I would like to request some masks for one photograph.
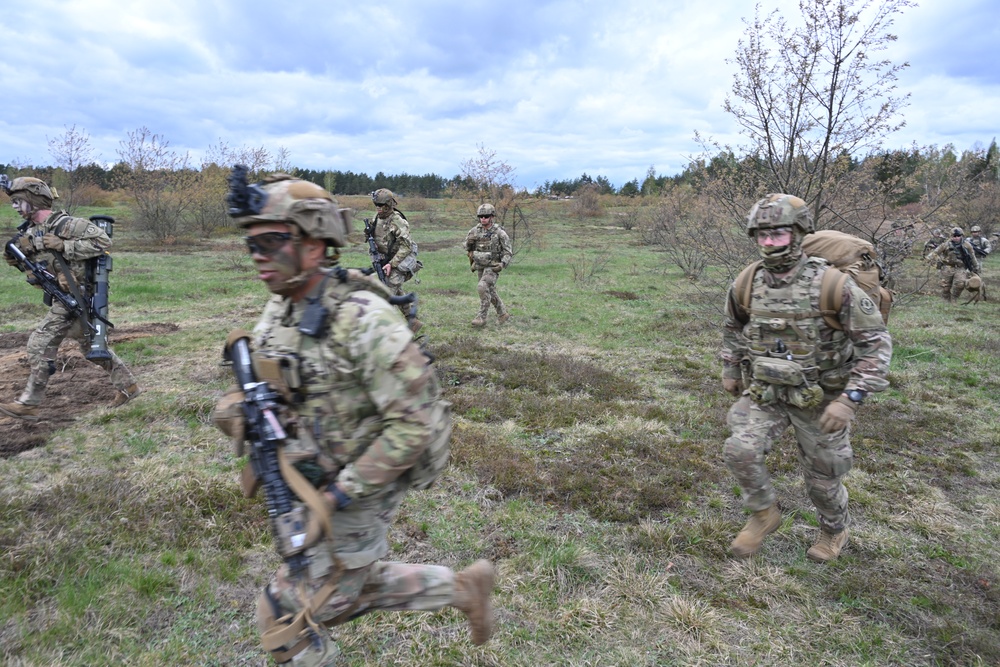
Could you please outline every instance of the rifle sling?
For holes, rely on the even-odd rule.
[[[312,633],[320,634],[321,628],[313,618],[313,613],[322,607],[336,591],[344,569],[340,560],[334,557],[334,568],[322,586],[310,598],[306,594],[304,588],[300,588],[300,597],[303,607],[299,612],[276,619],[276,623],[262,634],[262,647],[270,653],[278,663],[286,662],[309,646]],[[328,537],[332,537],[331,513],[325,499],[287,459],[282,447],[278,452],[279,465],[282,475],[293,491],[308,507]]]
[[[79,318],[83,321],[85,333],[89,334],[91,328],[88,304],[75,280],[68,264],[63,256],[61,252],[53,252],[52,254],[58,266],[60,271],[65,277],[71,293],[78,302],[80,309],[80,313]]]

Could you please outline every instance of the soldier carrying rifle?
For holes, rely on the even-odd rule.
[[[141,392],[130,371],[106,344],[106,314],[94,308],[96,287],[93,283],[93,260],[104,256],[111,243],[110,237],[100,223],[51,210],[57,193],[39,178],[21,177],[9,182],[5,175],[0,182],[0,188],[10,197],[12,205],[24,221],[18,234],[6,245],[5,256],[7,263],[26,272],[28,282],[44,289],[49,312],[29,338],[27,348],[31,370],[26,387],[16,401],[0,403],[0,414],[35,422],[50,377],[55,371],[55,359],[59,346],[66,336],[76,339],[87,359],[110,372],[112,383],[118,392],[112,405],[121,406]]]

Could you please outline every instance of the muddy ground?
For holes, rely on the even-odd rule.
[[[44,444],[52,433],[69,425],[81,414],[112,403],[116,392],[110,381],[109,373],[85,360],[75,340],[66,339],[60,347],[56,362],[57,373],[50,379],[44,401],[40,407],[38,422],[30,422],[0,415],[0,458],[6,458]],[[18,398],[27,381],[29,370],[26,348],[29,332],[0,334],[0,402],[8,402]],[[153,323],[128,327],[119,327],[110,331],[109,346],[138,338],[175,332],[180,327],[167,323]]]

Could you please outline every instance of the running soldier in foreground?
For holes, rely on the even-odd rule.
[[[31,177],[16,178],[6,189],[13,207],[24,220],[23,231],[12,242],[20,252],[34,264],[45,267],[55,275],[62,292],[70,297],[67,301],[78,304],[75,312],[61,300],[49,299],[50,310],[28,339],[27,348],[30,370],[27,385],[15,402],[0,403],[0,414],[36,422],[49,379],[55,371],[55,361],[60,344],[68,336],[78,341],[84,357],[110,372],[112,383],[118,392],[113,402],[114,407],[122,405],[139,394],[140,390],[131,372],[110,348],[104,347],[99,357],[90,354],[93,331],[87,320],[87,304],[94,288],[87,280],[87,262],[104,254],[111,245],[110,237],[94,222],[51,210],[56,196],[49,186],[39,179]],[[17,266],[19,261],[9,253],[5,255],[8,265]],[[37,281],[36,276],[28,274],[28,281],[34,285]]]
[[[346,217],[326,189],[284,174],[275,174],[261,184],[250,185],[239,167],[231,178],[230,213],[247,233],[245,240],[261,280],[273,294],[251,336],[233,332],[226,353],[242,340],[253,338],[252,364],[256,377],[272,388],[277,398],[270,407],[254,399],[251,411],[242,403],[251,401],[246,391],[232,391],[221,399],[213,416],[218,427],[232,437],[240,456],[246,439],[252,447],[276,444],[281,464],[278,480],[272,470],[244,475],[244,491],[251,495],[262,482],[270,509],[275,509],[273,488],[294,490],[294,507],[273,511],[276,547],[285,561],[258,599],[257,620],[264,647],[278,663],[307,667],[338,664],[339,651],[326,629],[375,610],[438,610],[451,605],[467,615],[474,644],[486,643],[493,631],[492,592],[495,570],[484,559],[457,573],[448,567],[381,561],[388,552],[387,533],[397,510],[410,488],[427,488],[440,468],[440,445],[450,434],[450,419],[431,362],[417,344],[398,309],[388,303],[389,291],[370,275],[336,266],[337,249],[344,246],[349,229]],[[271,415],[263,424],[247,422],[246,414]],[[423,468],[431,451],[434,465]]]

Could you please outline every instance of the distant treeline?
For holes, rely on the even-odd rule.
[[[652,165],[643,179],[634,178],[617,189],[606,176],[592,177],[585,172],[578,178],[547,181],[533,191],[533,195],[561,197],[580,195],[584,192],[632,197],[637,196],[656,196],[672,185],[690,185],[696,189],[737,162],[765,173],[767,168],[762,158],[755,156],[739,156],[725,151],[711,158],[692,161],[681,173],[674,175],[657,174]],[[471,177],[457,175],[447,179],[436,174],[413,175],[405,173],[392,175],[379,172],[373,176],[351,171],[303,169],[294,168],[294,175],[319,185],[338,195],[358,195],[367,194],[378,188],[385,187],[402,196],[444,197],[456,192],[476,191],[477,185]],[[895,182],[926,169],[928,163],[943,164],[964,162],[968,164],[966,173],[974,177],[986,170],[995,171],[999,162],[997,145],[994,139],[986,150],[958,152],[951,146],[881,152],[859,159],[846,155],[841,156],[849,172],[864,166],[873,166],[876,182]],[[116,190],[131,177],[131,168],[123,161],[107,169],[96,163],[77,167],[73,172],[73,182],[93,184],[105,191]],[[31,174],[49,183],[58,182],[55,174],[65,175],[63,168],[0,164],[0,172],[12,175]],[[918,201],[926,191],[926,183],[912,181],[908,187],[896,193],[896,206]],[[994,181],[1000,179],[1000,172],[987,177]]]

